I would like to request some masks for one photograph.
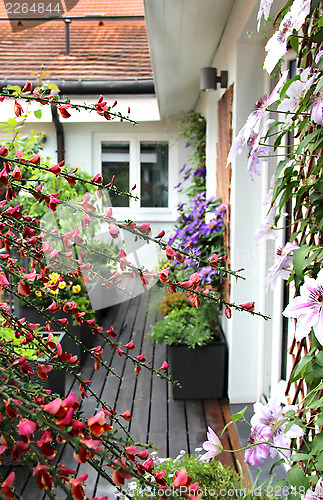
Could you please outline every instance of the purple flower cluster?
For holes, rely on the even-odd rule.
[[[176,244],[189,249],[195,255],[205,259],[216,253],[221,256],[224,252],[222,235],[224,228],[223,218],[226,212],[226,206],[219,199],[215,198],[206,199],[206,193],[203,192],[196,195],[188,205],[188,214],[185,213],[183,203],[178,208],[180,215],[178,219],[176,232],[169,239],[168,244],[172,245],[176,239]],[[198,269],[198,273],[202,283],[211,282],[219,273],[210,266],[206,266]],[[183,265],[184,271],[197,263],[193,256],[191,259],[187,259]],[[207,223],[205,219],[206,214],[211,214],[211,218]]]

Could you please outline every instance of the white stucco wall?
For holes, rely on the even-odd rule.
[[[178,184],[180,178],[179,171],[187,159],[184,141],[178,138],[178,119],[166,120],[161,120],[158,112],[157,99],[153,97],[127,97],[117,98],[119,104],[113,109],[126,115],[128,106],[130,107],[130,117],[138,122],[135,126],[125,122],[120,123],[116,120],[108,121],[97,114],[84,111],[80,113],[73,111],[71,118],[67,119],[60,118],[64,128],[65,144],[65,163],[74,167],[77,166],[94,175],[101,170],[100,152],[96,151],[98,145],[97,136],[106,139],[129,140],[133,138],[152,140],[168,140],[170,147],[169,164],[169,208],[160,210],[156,209],[122,210],[115,210],[113,215],[120,220],[132,219],[139,223],[151,221],[153,234],[158,234],[163,228],[168,236],[172,234],[177,215],[176,206],[185,198],[173,188]],[[39,105],[29,107],[30,112],[24,128],[21,134],[25,135],[34,130],[45,133],[46,138],[42,155],[44,158],[49,157],[52,164],[57,161],[56,151],[57,149],[55,128],[53,124],[49,106],[42,106],[42,117],[39,121],[33,114],[33,109],[38,109]],[[1,105],[1,111],[0,120],[4,122],[13,115],[13,100],[6,99]],[[98,98],[75,99],[72,98],[72,102],[79,103],[87,102],[94,103]],[[0,139],[8,139],[8,136],[0,132]],[[134,179],[134,184],[140,185],[140,179]]]
[[[247,280],[231,280],[231,301],[239,304],[255,300],[257,310],[267,314],[272,312],[272,292],[265,293],[263,282],[268,266],[268,252],[265,247],[255,247],[254,238],[258,226],[265,216],[265,209],[263,199],[267,191],[270,174],[266,166],[262,167],[262,176],[251,182],[247,168],[247,152],[245,149],[232,166],[231,201],[231,266],[233,270],[244,268],[243,275]],[[220,70],[229,70],[229,85],[234,82],[233,123],[233,138],[238,133],[252,110],[257,99],[267,92],[268,78],[261,66],[265,55],[262,35],[257,34],[249,38],[247,31],[256,31],[256,16],[258,5],[256,1],[243,0],[235,4],[220,44],[211,65]],[[256,401],[263,393],[268,394],[270,389],[272,364],[276,367],[276,378],[279,377],[277,366],[271,358],[272,340],[271,342],[272,325],[261,318],[233,311],[231,320],[224,318],[223,322],[229,349],[229,378],[228,395],[232,403]],[[224,90],[202,94],[198,108],[207,118],[207,190],[209,196],[214,195],[216,190],[217,102]]]

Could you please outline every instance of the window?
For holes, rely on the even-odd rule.
[[[116,183],[119,190],[122,191],[129,191],[129,180],[130,162],[129,143],[115,142],[102,142],[102,174],[105,184],[111,181],[114,174],[117,179]],[[110,191],[110,197],[112,206],[119,207],[125,207],[129,206],[129,199],[125,196],[120,196]]]
[[[140,145],[140,167],[141,189],[141,207],[168,207],[168,144],[164,142],[142,142]]]
[[[125,196],[124,197],[111,193],[110,196],[113,207],[123,207],[165,209],[169,208],[170,204],[170,198],[169,187],[170,183],[169,174],[170,170],[169,167],[169,146],[168,141],[130,139],[129,141],[116,140],[108,141],[100,141],[101,149],[101,156],[100,160],[102,169],[102,175],[105,183],[109,183],[115,174],[115,185],[118,190],[123,191],[130,191],[136,183],[135,193],[139,196],[139,201],[134,203]]]

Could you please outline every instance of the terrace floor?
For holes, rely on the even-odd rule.
[[[119,379],[101,367],[99,371],[94,370],[93,361],[89,356],[81,370],[83,379],[93,379],[91,389],[119,413],[130,410],[132,417],[131,422],[123,422],[135,440],[142,443],[154,443],[160,457],[176,457],[181,450],[191,453],[205,441],[208,425],[220,436],[225,424],[231,420],[230,408],[227,400],[173,400],[170,385],[143,369],[138,376],[134,374],[133,364],[106,346],[104,350],[103,360],[120,375]],[[149,344],[145,334],[158,317],[157,306],[160,300],[160,288],[154,287],[135,298],[109,308],[102,325],[107,329],[112,323],[120,341],[124,345],[132,339],[137,346],[135,354],[145,353],[147,360],[151,360],[151,366],[158,369],[167,357],[166,346]],[[113,486],[101,479],[89,465],[75,463],[71,450],[66,446],[59,445],[56,459],[77,470],[78,474],[88,473],[87,494],[88,498],[109,495],[109,500],[116,498]],[[23,500],[45,500],[46,496],[35,486],[33,477],[25,466],[15,466],[15,493],[21,495]],[[239,449],[240,445],[235,426],[231,425],[221,438],[225,449]],[[218,457],[221,462],[238,469],[237,460],[244,468],[243,453],[223,453]],[[86,417],[94,415],[97,411],[95,399],[90,397],[83,402],[82,408]],[[67,380],[66,393],[73,391],[79,395],[78,385],[70,375]],[[11,471],[10,467],[1,466],[0,471],[3,478]]]

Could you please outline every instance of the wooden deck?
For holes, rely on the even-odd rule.
[[[111,374],[107,375],[105,370],[94,371],[92,359],[88,358],[81,371],[84,379],[93,379],[91,389],[119,413],[129,410],[133,416],[129,423],[125,423],[134,439],[143,443],[152,442],[157,449],[160,457],[176,457],[182,449],[189,453],[194,453],[196,448],[201,446],[206,439],[206,433],[208,425],[220,436],[224,425],[232,418],[227,400],[173,400],[170,385],[143,369],[137,377],[134,373],[133,365],[106,346],[103,359],[120,375],[121,380]],[[133,299],[110,308],[104,320],[104,327],[108,328],[112,323],[120,341],[124,345],[132,339],[137,346],[135,354],[145,353],[147,359],[152,361],[152,366],[158,369],[167,357],[166,346],[148,344],[146,333],[157,318],[158,288],[154,288]],[[77,470],[79,475],[88,472],[87,493],[88,498],[109,495],[110,500],[114,498],[113,487],[107,482],[103,480],[86,464],[76,464],[68,447],[61,446],[55,459]],[[15,466],[16,480],[16,493],[21,495],[23,500],[45,500],[46,496],[34,486],[34,480],[25,466]],[[225,449],[238,449],[240,445],[235,426],[231,425],[221,438]],[[236,454],[223,452],[219,457],[220,461],[237,469],[237,461],[244,466],[242,452]],[[87,398],[81,406],[85,416],[92,416],[96,411],[96,402],[94,398]],[[79,393],[78,386],[69,376],[65,391]],[[1,466],[0,470],[3,478],[12,470],[8,467]]]

